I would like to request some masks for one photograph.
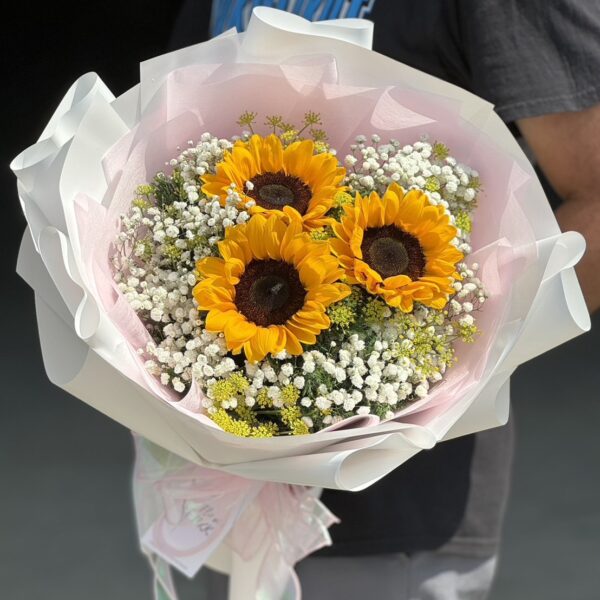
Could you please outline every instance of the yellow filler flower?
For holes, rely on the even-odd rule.
[[[392,184],[381,198],[376,192],[364,198],[357,194],[355,205],[344,207],[345,213],[340,222],[332,224],[336,237],[330,240],[331,247],[345,269],[349,283],[360,283],[372,294],[381,295],[390,306],[398,307],[405,312],[413,311],[413,301],[437,309],[444,308],[453,289],[453,281],[460,278],[454,266],[463,258],[463,254],[451,243],[457,233],[443,207],[432,205],[425,193],[414,189],[406,193],[398,184]]]
[[[209,196],[219,196],[223,204],[227,197],[227,191],[233,182],[244,203],[252,199],[256,204],[251,213],[270,212],[282,215],[292,209],[301,214],[304,230],[322,228],[328,221],[325,215],[331,207],[335,193],[344,188],[339,185],[345,176],[345,169],[339,166],[335,155],[326,152],[314,154],[315,146],[312,140],[296,141],[285,148],[277,135],[272,134],[266,137],[253,135],[248,142],[237,141],[232,150],[226,153],[222,162],[217,165],[215,174],[204,175],[202,191]]]
[[[280,216],[256,214],[245,224],[227,228],[225,239],[218,244],[221,257],[206,257],[197,263],[197,270],[203,278],[195,287],[193,292],[200,310],[207,311],[205,329],[214,333],[223,332],[228,349],[238,355],[242,350],[251,362],[259,361],[269,354],[276,354],[285,349],[291,356],[303,353],[302,344],[314,344],[319,333],[331,325],[325,310],[329,305],[346,297],[350,292],[348,286],[337,282],[344,274],[326,242],[313,241],[307,233],[303,233],[301,222],[297,220],[290,222]]]

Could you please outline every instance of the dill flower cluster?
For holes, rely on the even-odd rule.
[[[206,133],[165,165],[165,171],[137,188],[129,212],[123,215],[112,258],[116,285],[147,327],[153,341],[139,350],[150,373],[183,397],[194,381],[203,392],[201,410],[226,432],[245,437],[309,434],[354,415],[372,414],[387,420],[416,400],[423,399],[454,363],[457,342],[473,343],[477,336],[476,316],[487,296],[478,274],[478,265],[468,262],[472,216],[481,186],[477,172],[455,160],[446,146],[423,139],[409,144],[359,136],[341,163],[329,146],[319,115],[310,111],[298,127],[277,116],[266,117],[267,136],[255,134],[256,113],[246,112],[238,122],[245,129],[239,137],[224,141]]]

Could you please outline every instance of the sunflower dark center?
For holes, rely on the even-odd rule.
[[[312,195],[311,189],[299,178],[280,171],[275,173],[270,172],[258,174],[251,179],[252,189],[247,191],[247,195],[254,199],[258,205],[266,209],[280,209],[285,206],[290,206],[294,208],[301,214],[305,214],[308,208]]]
[[[284,185],[273,183],[275,184],[267,184],[262,186],[259,190],[259,196],[261,201],[274,205],[283,206],[295,203],[294,202],[294,194],[292,190]]]
[[[365,230],[361,247],[364,261],[384,278],[400,275],[406,275],[414,280],[420,278],[424,272],[426,260],[419,241],[413,236],[393,225],[371,228]]]
[[[260,326],[279,325],[284,323],[304,305],[306,291],[302,285],[297,270],[293,265],[283,261],[273,260],[253,260],[247,266],[236,287],[236,293],[235,302],[238,309],[248,320]]]

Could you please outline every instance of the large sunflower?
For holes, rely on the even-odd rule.
[[[254,135],[247,142],[238,141],[230,152],[226,153],[222,162],[217,165],[215,174],[204,175],[202,189],[208,196],[219,196],[223,203],[227,197],[227,190],[233,182],[244,201],[253,200],[256,204],[252,212],[274,212],[281,215],[290,207],[296,210],[302,217],[304,229],[308,230],[323,227],[327,222],[325,215],[332,205],[335,193],[341,189],[340,184],[345,176],[345,169],[339,166],[335,155],[325,152],[314,155],[314,143],[310,140],[297,141],[284,148],[279,136],[272,134],[266,137]]]
[[[452,283],[459,277],[454,266],[464,257],[462,253],[451,243],[457,233],[443,207],[431,205],[425,193],[414,189],[406,193],[398,184],[392,184],[382,198],[376,193],[364,198],[357,194],[355,205],[345,207],[345,215],[340,222],[332,224],[336,237],[329,242],[345,270],[350,283],[360,283],[371,293],[381,295],[390,306],[398,307],[405,312],[410,312],[415,301],[427,306],[438,309],[443,308],[453,290]]]
[[[301,223],[296,220],[289,223],[280,216],[256,214],[245,224],[227,228],[225,240],[219,243],[221,258],[211,257],[200,260],[197,264],[197,269],[203,279],[196,285],[193,292],[200,309],[208,311],[205,327],[209,332],[223,332],[229,350],[238,355],[242,350],[251,362],[262,360],[268,354],[276,354],[285,349],[291,356],[303,353],[302,344],[314,344],[319,333],[331,324],[325,311],[329,305],[349,295],[348,286],[337,282],[344,273],[327,243],[313,241],[307,233],[303,233]]]

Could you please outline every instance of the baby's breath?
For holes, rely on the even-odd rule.
[[[460,214],[469,217],[476,205],[477,196],[481,188],[481,183],[477,172],[466,165],[459,163],[450,153],[450,149],[439,141],[431,144],[425,138],[413,144],[402,145],[398,140],[393,139],[383,144],[377,135],[369,146],[365,136],[358,136],[351,146],[351,153],[345,157],[344,163],[348,170],[347,183],[352,191],[367,195],[373,191],[383,194],[391,182],[395,182],[407,189],[419,189],[427,193],[431,203],[445,207],[453,221]],[[471,252],[469,230],[456,224],[460,228],[457,246],[465,255]]]
[[[234,185],[228,190],[226,202],[202,192],[202,176],[214,171],[234,142],[204,133],[197,144],[192,142],[150,182],[137,186],[130,210],[123,216],[113,255],[116,286],[146,325],[153,341],[139,351],[149,372],[181,396],[187,392],[194,381],[203,392],[202,411],[226,432],[247,437],[308,434],[353,415],[374,415],[386,420],[410,403],[425,397],[455,361],[455,343],[473,343],[479,332],[474,318],[487,296],[478,274],[479,265],[462,262],[455,266],[460,277],[454,284],[454,292],[443,310],[429,308],[416,303],[412,313],[405,313],[354,284],[350,295],[326,309],[331,326],[299,356],[289,356],[285,351],[253,364],[228,352],[223,335],[210,333],[205,328],[206,314],[198,310],[192,291],[197,282],[196,262],[203,257],[218,255],[218,246],[228,228],[246,221],[250,215]],[[367,195],[374,190],[381,195],[392,182],[426,192],[432,204],[443,206],[457,229],[456,246],[468,257],[474,210],[481,183],[476,172],[452,158],[450,149],[441,142],[429,143],[424,139],[406,146],[395,140],[384,143],[374,134],[369,141],[360,135],[343,161],[348,173],[344,190],[336,194],[328,217],[339,221],[354,203],[356,194]],[[287,146],[308,134],[315,142],[315,152],[330,151],[319,114],[308,111],[300,125],[285,122],[281,115],[267,116],[265,123]],[[247,140],[256,122],[257,112],[243,112],[237,123],[248,130],[239,139]],[[310,232],[312,239],[326,242],[334,235],[330,225]]]

